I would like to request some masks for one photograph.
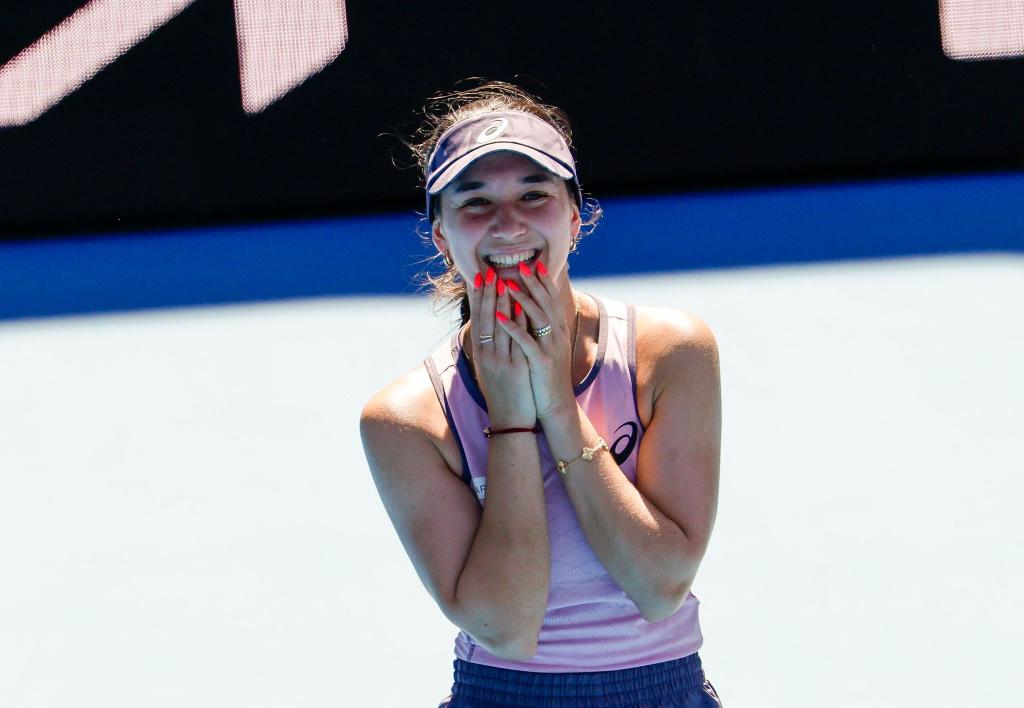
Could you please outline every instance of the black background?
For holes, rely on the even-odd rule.
[[[30,125],[0,129],[0,235],[7,240],[422,209],[416,169],[395,169],[392,160],[412,161],[392,133],[409,134],[425,98],[471,76],[512,80],[567,110],[575,123],[578,164],[586,193],[603,196],[1005,170],[1024,167],[1024,60],[957,62],[942,54],[937,2],[930,2],[656,4],[611,2],[498,4],[486,2],[413,3],[347,2],[350,41],[338,60],[260,114],[247,116],[241,108],[233,8],[229,0],[199,0]],[[0,61],[6,61],[84,3],[58,0],[23,0],[0,8]]]

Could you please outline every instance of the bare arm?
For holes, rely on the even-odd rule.
[[[419,576],[448,619],[479,641],[488,651],[503,658],[524,659],[534,655],[546,605],[550,573],[550,554],[542,481],[535,437],[525,433],[492,438],[488,461],[488,485],[483,509],[473,493],[451,469],[458,464],[458,451],[426,374],[419,368],[383,391],[366,404],[360,422],[364,450],[382,502]]]
[[[658,348],[645,362],[656,369],[653,414],[638,451],[636,487],[631,484],[608,453],[596,454],[592,461],[573,464],[565,478],[566,488],[589,542],[598,558],[648,621],[658,621],[674,613],[685,600],[707,547],[717,510],[721,416],[718,352],[712,333],[700,320],[669,311],[661,311],[656,319]],[[576,404],[562,409],[543,423],[553,454],[561,460],[577,457],[583,446],[594,446],[598,436],[587,416]]]
[[[653,412],[637,453],[636,485],[632,485],[607,451],[569,470],[564,484],[581,526],[595,555],[648,621],[656,621],[673,614],[685,600],[707,546],[717,507],[721,414],[717,344],[710,330],[699,319],[671,309],[638,308],[637,333],[638,374],[643,369],[653,392]],[[597,443],[598,433],[575,399],[571,383],[571,355],[564,312],[559,309],[559,288],[539,266],[535,277],[525,268],[523,281],[529,296],[516,289],[514,296],[534,325],[546,322],[559,325],[541,340],[534,340],[520,322],[501,322],[526,354],[531,366],[531,377],[537,413],[553,456],[570,461]]]
[[[456,602],[465,617],[471,616],[477,626],[490,621],[504,628],[503,635],[512,638],[519,658],[528,658],[535,654],[546,607],[550,581],[550,553],[543,485],[536,439],[532,434],[499,435],[491,439],[488,457],[487,487],[481,522],[457,587]]]

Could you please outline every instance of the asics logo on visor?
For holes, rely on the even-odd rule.
[[[507,118],[496,118],[488,124],[486,128],[478,135],[476,142],[479,144],[487,143],[499,137],[507,129],[509,122]]]

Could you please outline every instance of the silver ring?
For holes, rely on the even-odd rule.
[[[534,336],[539,338],[550,334],[552,330],[552,326],[550,324],[543,327],[536,329],[531,330]]]
[[[494,338],[493,335],[481,335],[479,338],[479,344],[483,344],[492,342]]]

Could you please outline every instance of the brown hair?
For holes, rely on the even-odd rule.
[[[474,115],[493,111],[514,110],[531,113],[553,126],[563,137],[567,145],[572,146],[572,133],[569,118],[559,107],[545,104],[518,86],[507,82],[478,79],[467,79],[470,87],[432,96],[422,110],[422,123],[410,139],[402,141],[415,157],[424,188],[429,158],[441,135],[453,125]],[[449,257],[437,254],[426,259],[427,266],[419,277],[420,286],[429,289],[435,311],[443,312],[459,307],[462,325],[469,321],[469,310],[465,284]],[[583,224],[579,234],[572,243],[570,252],[576,251],[580,238],[592,232],[602,215],[602,209],[595,199],[588,197],[584,201]],[[420,225],[425,225],[425,231],[417,229],[427,244],[431,244],[431,225],[425,215]],[[438,276],[431,271],[431,264],[440,258],[446,269]],[[575,202],[574,188],[568,180],[566,186],[571,199]],[[433,208],[435,216],[440,213],[441,204],[437,203]]]

